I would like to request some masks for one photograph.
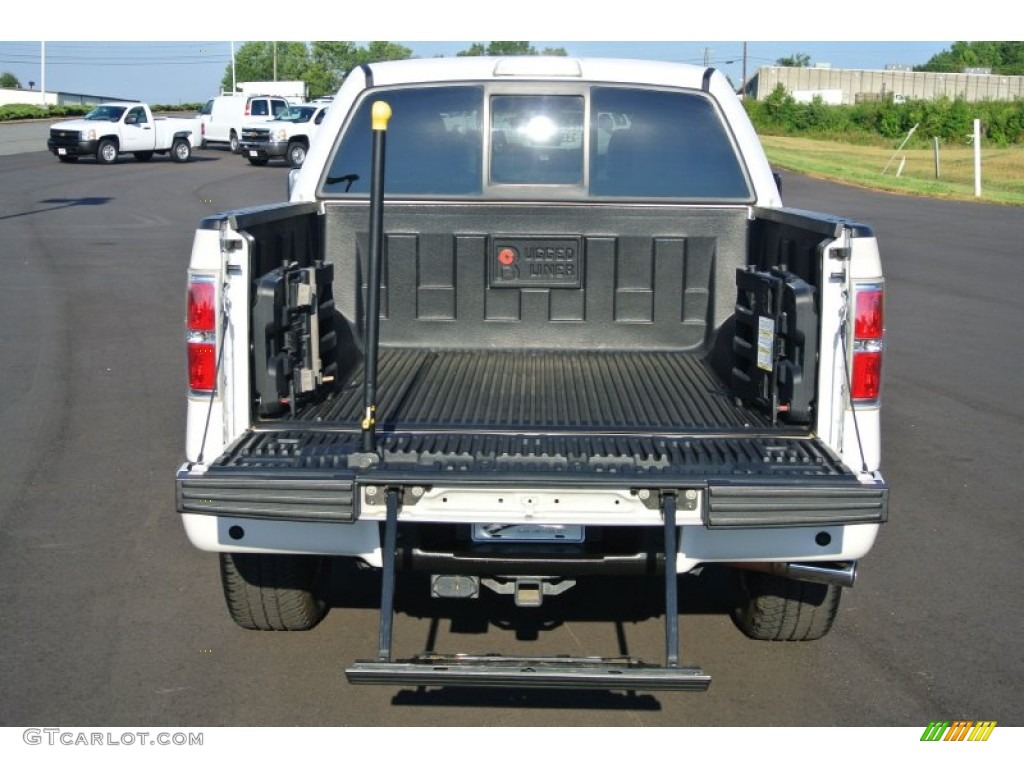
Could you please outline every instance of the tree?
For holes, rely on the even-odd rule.
[[[936,54],[923,65],[914,67],[915,71],[942,72],[962,72],[966,67],[992,68],[993,74],[1010,75],[1024,75],[1024,42],[1014,41],[991,41],[969,42],[960,41],[953,43],[951,47]]]
[[[776,60],[776,65],[786,67],[808,67],[810,64],[810,56],[805,53],[794,53],[792,55],[781,57]]]
[[[360,64],[367,64],[377,62],[409,59],[412,55],[412,50],[399,44],[383,41],[374,41],[369,43],[365,49],[359,49]]]
[[[299,42],[246,42],[235,52],[235,82],[283,80],[302,80],[307,69],[310,65],[310,55],[305,43]],[[230,91],[232,87],[232,71],[229,63],[221,83],[223,90]],[[276,61],[276,79],[275,76],[275,59]]]
[[[308,98],[314,98],[335,93],[344,77],[353,69],[361,65],[381,61],[411,58],[413,52],[407,47],[394,43],[382,41],[371,42],[365,48],[348,41],[314,41],[309,48],[302,42],[277,42],[277,80],[301,80],[306,83]],[[242,45],[236,53],[236,81],[273,80],[273,43],[249,42]],[[231,69],[229,65],[222,81],[223,90],[231,90]]]
[[[493,41],[486,45],[479,43],[473,43],[468,49],[458,52],[456,56],[498,56],[547,55],[566,56],[567,53],[564,48],[545,48],[540,53],[528,41]]]
[[[10,72],[3,72],[0,76],[0,88],[22,89],[22,87],[18,78]]]

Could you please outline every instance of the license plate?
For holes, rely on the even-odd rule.
[[[477,542],[532,542],[555,543],[578,543],[583,542],[585,537],[584,526],[580,525],[498,524],[474,524],[472,534],[473,540]]]
[[[58,148],[58,155],[66,155],[68,151],[64,148]]]
[[[258,151],[252,150],[251,151],[250,149],[249,156],[254,157],[258,157],[259,155]]]

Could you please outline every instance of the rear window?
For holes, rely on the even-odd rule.
[[[584,98],[580,96],[517,96],[494,96],[491,100],[491,124],[490,181],[494,184],[553,184],[578,185],[584,182]]]
[[[592,138],[590,151],[591,195],[601,197],[651,197],[747,200],[750,196],[749,185],[728,133],[711,100],[697,93],[595,87],[591,92]]]
[[[500,93],[487,93],[484,86],[444,86],[397,89],[366,97],[356,111],[335,154],[324,185],[325,194],[369,194],[371,149],[370,111],[376,98],[387,100],[394,113],[387,132],[385,194],[467,196],[479,195],[572,198],[665,198],[710,201],[749,201],[752,196],[745,170],[713,100],[699,92],[608,86],[581,87],[578,93],[514,93],[504,83]]]
[[[385,189],[388,194],[438,195],[478,195],[481,191],[482,122],[483,88],[476,86],[458,86],[394,90],[382,95],[392,109],[393,118],[389,124],[386,140]],[[370,112],[375,98],[366,98],[359,107],[332,162],[325,185],[325,192],[367,194],[370,188],[371,146]]]

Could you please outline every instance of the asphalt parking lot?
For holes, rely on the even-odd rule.
[[[816,644],[767,644],[747,640],[730,624],[716,572],[681,579],[683,661],[698,663],[715,678],[708,694],[618,694],[429,690],[348,686],[341,669],[375,652],[377,584],[372,574],[347,567],[335,575],[328,618],[311,634],[247,633],[231,623],[222,604],[215,557],[192,549],[175,514],[173,475],[183,456],[185,372],[182,339],[185,271],[194,227],[209,212],[283,200],[287,170],[280,166],[257,168],[222,150],[197,151],[194,161],[64,165],[42,150],[46,125],[32,124],[20,139],[0,130],[0,324],[0,435],[0,593],[3,597],[0,724],[327,725],[848,725],[925,725],[935,719],[987,719],[1022,726],[1024,597],[1015,572],[1024,538],[1018,520],[1024,487],[1019,448],[1023,417],[1024,366],[1016,350],[1024,309],[1024,216],[1006,207],[901,198],[786,175],[787,204],[860,218],[876,228],[887,277],[888,336],[883,415],[883,472],[893,488],[890,517],[853,590],[847,590],[834,632]],[[496,605],[492,621],[412,597],[400,603],[395,647],[412,653],[430,642],[444,652],[471,645],[506,653],[524,641],[532,652],[632,653],[657,659],[663,642],[658,592],[598,579],[535,614]]]

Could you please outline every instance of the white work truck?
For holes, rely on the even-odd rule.
[[[252,165],[265,166],[270,159],[282,158],[294,169],[302,165],[311,142],[323,120],[329,104],[311,104],[292,105],[271,121],[243,126],[238,150]]]
[[[733,621],[745,635],[759,640],[815,640],[831,629],[841,597],[887,517],[888,487],[879,472],[884,283],[877,244],[870,227],[838,216],[786,208],[757,136],[726,78],[714,69],[646,61],[471,57],[372,64],[349,73],[300,169],[290,172],[290,202],[210,216],[198,225],[188,270],[186,340],[188,371],[186,460],[176,472],[177,504],[188,537],[199,549],[219,553],[224,594],[233,620],[251,630],[307,630],[325,615],[321,581],[333,562],[350,557],[381,573],[381,626],[375,655],[346,669],[350,683],[706,690],[711,679],[701,668],[680,663],[678,577],[714,564],[734,577]],[[663,664],[618,657],[502,657],[467,653],[391,658],[397,568],[425,571],[434,598],[471,600],[489,588],[525,608],[552,601],[582,578],[609,574],[664,593],[666,646]]]
[[[155,154],[169,154],[175,162],[185,162],[190,159],[194,143],[197,139],[198,123],[193,119],[175,118],[155,116],[147,104],[131,102],[112,102],[98,105],[82,118],[58,123],[51,126],[46,148],[62,162],[75,162],[81,157],[94,157],[100,163],[113,165],[123,153],[130,153],[139,161],[150,161]]]

